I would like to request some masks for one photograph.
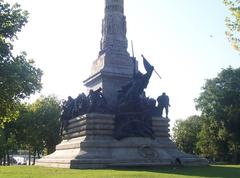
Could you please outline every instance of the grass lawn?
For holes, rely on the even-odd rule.
[[[121,169],[116,169],[94,170],[80,170],[66,169],[48,168],[33,166],[20,166],[0,167],[0,178],[187,178],[191,177],[200,178],[206,177],[213,178],[240,178],[240,165],[210,165],[212,166],[200,167],[180,167],[174,168],[170,167],[152,168],[143,168]]]

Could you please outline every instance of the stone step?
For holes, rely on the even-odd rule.
[[[153,135],[156,137],[164,137],[169,138],[171,136],[169,135],[171,134],[167,133],[158,132]]]
[[[106,119],[100,120],[85,120],[87,119],[79,121],[78,122],[74,122],[70,124],[67,126],[67,130],[74,128],[79,127],[86,125],[106,125],[104,124],[110,125],[114,125],[114,121],[112,120],[104,120]]]
[[[79,137],[88,136],[97,136],[95,135],[102,136],[112,136],[113,132],[112,134],[112,130],[83,130],[85,131],[76,132],[64,135],[63,138],[66,139],[70,139]]]
[[[110,114],[106,114],[94,113],[90,113],[88,114],[87,114],[74,118],[70,120],[69,119],[69,124],[76,122],[80,121],[78,120],[83,120],[87,118],[89,120],[93,119],[98,120],[98,119],[100,120],[105,119],[109,120],[113,120],[115,116]]]
[[[152,128],[155,133],[159,132],[168,133],[171,131],[167,128],[163,127],[154,127]]]
[[[84,131],[91,130],[96,130],[94,131],[103,130],[111,130],[111,132],[114,128],[114,126],[110,124],[103,124],[105,125],[101,124],[101,125],[99,124],[97,125],[84,125],[80,127],[77,127],[67,130],[68,131],[64,133],[69,134],[71,134],[72,133]]]

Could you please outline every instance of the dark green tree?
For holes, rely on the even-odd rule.
[[[3,128],[0,128],[0,165],[5,164],[6,164],[6,156],[5,158],[6,152],[6,139],[5,134]]]
[[[238,0],[224,0],[225,5],[227,6],[231,13],[231,17],[227,17],[225,21],[226,21],[226,25],[228,28],[228,32],[227,30],[226,34],[234,49],[235,49],[240,52],[240,1]]]
[[[31,155],[33,155],[35,156],[38,151],[38,150],[42,151],[44,146],[43,139],[39,137],[39,132],[37,124],[36,119],[34,116],[34,113],[30,104],[22,104],[19,110],[19,117],[17,120],[13,121],[5,125],[10,125],[10,123],[15,130],[15,132],[18,148],[18,149],[23,150],[28,150],[29,158],[29,164],[31,164]]]
[[[59,143],[60,139],[60,122],[59,120],[61,112],[61,101],[58,100],[55,96],[51,96],[45,97],[42,96],[34,103],[31,106],[33,114],[34,122],[35,122],[34,127],[36,134],[39,140],[43,139],[42,140],[47,151],[46,154],[50,154],[51,153],[55,150],[55,146]]]
[[[199,97],[196,101],[197,102],[197,106],[202,112],[202,114],[205,118],[213,120],[209,123],[208,127],[214,127],[216,131],[215,135],[219,135],[219,133],[224,133],[224,138],[228,141],[228,145],[229,153],[225,154],[231,154],[234,161],[238,161],[237,160],[240,150],[240,91],[240,68],[234,69],[230,67],[226,69],[224,69],[220,72],[216,78],[211,79],[207,80],[204,87],[202,92]],[[223,144],[219,144],[220,147]],[[220,140],[218,139],[219,142],[222,138]]]
[[[187,153],[196,154],[200,153],[199,152],[196,147],[198,140],[198,136],[201,130],[201,118],[198,116],[191,116],[184,120],[177,120],[174,125],[173,130],[173,140],[176,144],[179,149]]]
[[[9,123],[5,124],[5,128],[3,129],[4,133],[11,131],[12,136],[16,141],[15,147],[5,147],[4,151],[10,151],[16,147],[19,149],[28,150],[29,154],[29,164],[31,163],[30,160],[31,155],[35,156],[32,164],[36,163],[35,162],[35,157],[43,153],[46,154],[50,154],[55,150],[55,146],[59,143],[60,139],[60,123],[59,119],[61,112],[61,101],[54,96],[50,96],[46,97],[42,96],[32,104],[21,104],[19,111],[19,118],[16,120]],[[4,135],[3,140],[7,144],[6,140],[10,139],[9,141],[13,140],[6,135]],[[9,127],[12,130],[8,130]]]
[[[42,71],[34,66],[34,60],[27,60],[27,56],[25,52],[21,52],[19,55],[15,55],[12,53],[13,47],[13,41],[17,39],[17,34],[27,22],[28,15],[27,11],[23,11],[18,4],[11,6],[7,3],[2,0],[0,0],[0,126],[3,126],[5,122],[8,122],[16,118],[19,114],[18,109],[18,105],[21,99],[23,99],[41,89],[41,81]]]
[[[198,136],[197,148],[199,151],[199,153],[210,160],[214,161],[228,161],[228,148],[227,137],[227,133],[224,126],[221,122],[219,122],[212,118],[204,118],[202,121],[201,130]]]
[[[10,123],[5,124],[5,127],[0,129],[0,146],[1,144],[0,153],[0,159],[2,159],[3,164],[6,165],[10,165],[10,155],[12,155],[17,149],[17,143],[15,131],[14,125],[12,122]]]

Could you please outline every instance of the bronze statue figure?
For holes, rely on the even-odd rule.
[[[162,118],[163,110],[164,109],[165,109],[166,117],[167,119],[168,117],[168,107],[170,107],[169,101],[169,97],[167,96],[165,92],[163,93],[162,94],[162,95],[157,98],[158,103],[158,107],[160,111],[160,115]]]
[[[130,82],[123,86],[122,87],[118,94],[118,104],[115,121],[114,138],[119,139],[119,140],[124,138],[133,136],[148,137],[154,139],[154,133],[152,129],[152,120],[151,118],[157,114],[156,100],[146,97],[144,91],[147,87],[153,71],[154,67],[143,57],[143,62],[146,72],[144,75],[140,71],[135,74]]]
[[[136,112],[141,111],[143,106],[141,106],[141,96],[144,92],[144,89],[147,88],[148,83],[153,71],[154,67],[149,64],[146,60],[147,59],[143,58],[145,70],[148,72],[146,74],[142,74],[140,71],[134,75],[132,81],[123,86],[122,87],[120,91],[119,89],[118,104],[118,110],[121,112]]]
[[[67,101],[66,99],[63,103],[62,109],[62,113],[60,117],[61,127],[61,135],[65,129],[66,130],[67,125],[69,120],[84,114],[92,112],[96,112],[101,113],[110,112],[110,110],[107,105],[107,102],[101,91],[103,90],[100,87],[99,89],[95,91],[91,90],[89,91],[89,95],[87,96],[83,93],[79,94],[77,98],[74,99],[70,96],[69,96]]]

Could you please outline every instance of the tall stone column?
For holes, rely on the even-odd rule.
[[[137,65],[134,65],[134,60],[129,54],[127,50],[128,44],[126,35],[127,31],[126,22],[126,18],[124,14],[124,0],[105,0],[105,4],[104,17],[102,21],[102,35],[100,43],[100,49],[98,58],[94,61],[92,67],[91,71],[91,75],[88,79],[84,81],[85,86],[89,89],[93,89],[95,90],[102,86],[104,95],[109,105],[114,106],[116,105],[118,92],[122,86],[132,79],[134,70],[137,70]]]
[[[126,36],[126,18],[124,14],[124,1],[122,0],[105,0],[105,16],[103,20],[102,21],[102,34],[101,45],[101,49],[100,53],[104,53],[109,51],[117,53],[121,53],[127,55],[128,55],[127,51],[128,43]]]

